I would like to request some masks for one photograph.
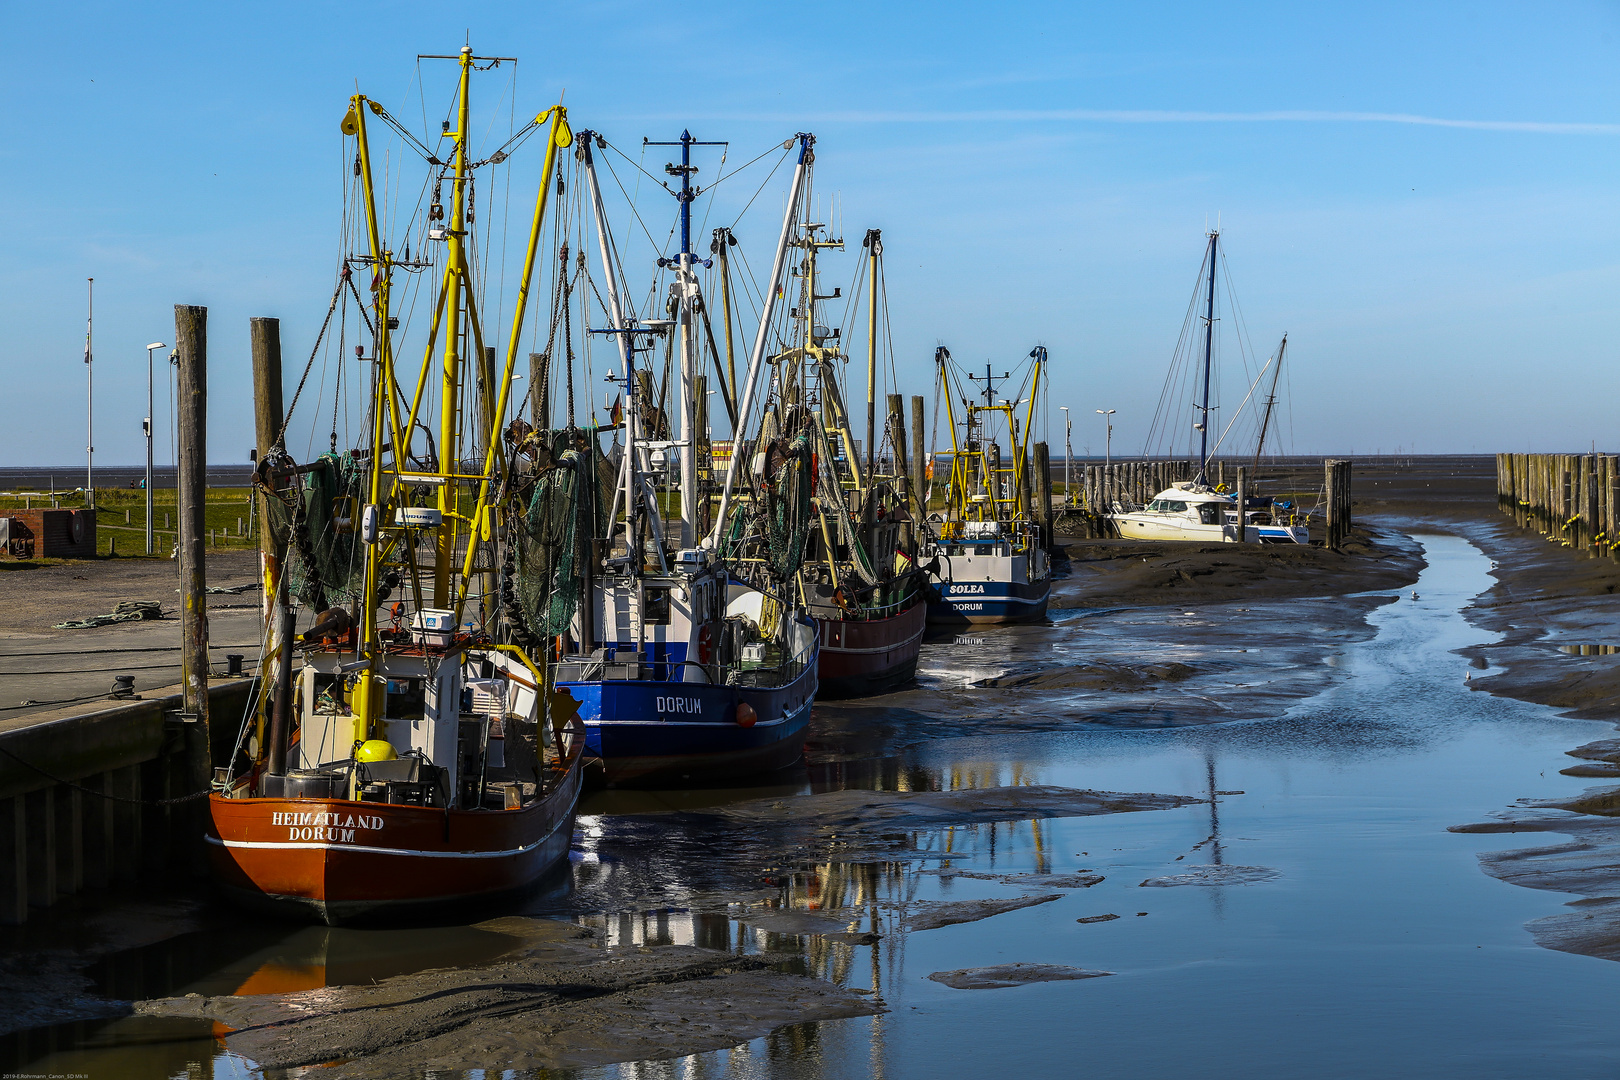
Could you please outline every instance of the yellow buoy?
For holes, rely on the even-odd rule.
[[[388,742],[380,739],[373,739],[365,742],[361,745],[356,753],[356,760],[363,762],[372,762],[393,760],[398,757],[394,747]]]

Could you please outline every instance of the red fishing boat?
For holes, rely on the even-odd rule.
[[[471,809],[301,795],[293,798],[211,796],[211,818],[206,838],[216,881],[231,898],[248,905],[336,924],[379,913],[426,908],[451,902],[493,898],[522,889],[567,864],[582,773],[583,728],[576,726],[565,735],[559,755],[549,755],[539,788],[507,782],[491,785],[490,805]],[[297,777],[301,790],[315,790],[318,780],[305,771]],[[343,785],[342,770],[333,770],[325,787]]]
[[[483,337],[469,247],[473,170],[500,166],[508,154],[472,161],[469,91],[472,73],[495,63],[466,47],[457,60],[456,130],[445,120],[439,156],[428,155],[433,203],[405,226],[400,259],[386,237],[374,186],[367,122],[386,123],[416,153],[426,146],[375,102],[356,93],[340,125],[363,213],[342,215],[355,253],[343,258],[326,325],[348,326],[351,294],[370,333],[369,401],[362,444],[339,454],[334,418],[330,453],[300,465],[286,451],[297,395],[262,449],[254,482],[265,507],[267,608],[263,692],[210,796],[206,840],[215,876],[230,897],[335,923],[375,913],[484,898],[522,888],[567,865],[586,740],[571,697],[555,693],[555,632],[548,630],[550,577],[588,537],[560,524],[578,520],[578,485],[556,483],[563,469],[509,413],[525,303],[512,316],[503,372],[491,347],[466,356]],[[544,130],[545,153],[519,292],[530,292],[558,150],[573,142],[561,105],[543,112],[513,138]],[[418,301],[434,307],[426,341],[407,344],[394,313]],[[394,364],[405,348],[421,349],[422,371],[402,385]],[[294,599],[315,617],[300,636]],[[436,431],[417,417],[438,415]],[[354,282],[369,279],[368,299]]]

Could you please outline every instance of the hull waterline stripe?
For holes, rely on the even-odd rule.
[[[686,727],[710,727],[735,728],[739,726],[731,721],[712,722],[708,721],[652,720],[610,720],[593,719],[583,721],[587,727],[622,725],[633,725],[659,729]],[[758,722],[746,730],[756,730],[786,724],[805,712],[805,705],[801,707],[774,720]]]
[[[554,830],[545,837],[519,848],[490,852],[445,852],[414,849],[401,849],[339,843],[305,842],[261,842],[224,840],[211,836],[205,837],[209,843],[229,848],[276,850],[333,850],[359,853],[429,858],[475,859],[507,858],[527,853],[541,846],[556,834]]]
[[[822,644],[821,651],[848,655],[859,654],[871,654],[887,652],[897,649],[905,648],[922,637],[926,631],[926,626],[910,637],[893,644],[868,648],[850,648],[827,644]]]
[[[1044,602],[1045,597],[1032,599],[1009,595],[985,595],[944,596],[940,602],[945,604],[976,603],[982,602],[1036,604]]]

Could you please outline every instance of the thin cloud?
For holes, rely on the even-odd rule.
[[[1081,122],[1125,124],[1338,123],[1398,124],[1487,131],[1577,135],[1620,135],[1620,124],[1604,123],[1455,119],[1400,113],[1287,110],[1255,112],[1208,112],[1165,110],[1107,110],[1069,109],[1065,110],[981,110],[950,112],[892,111],[838,111],[811,115],[763,114],[729,114],[701,117],[706,120],[735,122],[912,124],[1008,122]]]

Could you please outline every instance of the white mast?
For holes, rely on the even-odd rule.
[[[626,540],[630,565],[639,570],[643,553],[635,551],[635,530],[628,525],[638,501],[643,505],[652,529],[658,539],[657,550],[661,568],[666,569],[663,551],[661,518],[656,503],[641,481],[648,464],[639,459],[646,452],[641,441],[640,418],[630,326],[624,315],[616,280],[616,258],[608,230],[590,143],[597,135],[591,131],[581,131],[578,136],[590,194],[612,325],[613,336],[619,343],[622,362],[622,396],[625,431],[625,449],[609,521],[616,517],[622,498],[627,520]]]
[[[798,137],[800,149],[771,275],[767,282],[763,307],[733,435],[733,446],[720,505],[712,532],[705,542],[708,547],[717,547],[720,535],[726,524],[731,495],[743,450],[743,443],[751,415],[759,370],[762,363],[777,297],[777,284],[781,279],[807,170],[813,161],[814,135],[802,132]]]

